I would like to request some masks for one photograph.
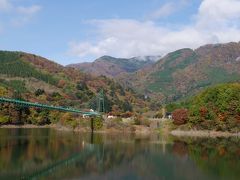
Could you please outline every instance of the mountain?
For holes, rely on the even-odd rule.
[[[0,96],[11,97],[16,97],[16,93],[26,100],[29,101],[61,106],[68,106],[78,108],[90,108],[90,105],[93,105],[97,95],[100,89],[103,89],[105,94],[105,110],[110,111],[113,109],[117,109],[121,112],[131,110],[133,106],[143,105],[144,101],[136,96],[138,96],[132,89],[125,89],[118,83],[101,75],[97,77],[93,75],[83,73],[73,68],[62,66],[45,58],[31,54],[22,52],[0,51]]]
[[[79,69],[84,72],[97,75],[103,75],[109,77],[116,77],[122,74],[127,73],[131,73],[148,66],[152,64],[157,60],[160,59],[160,56],[144,56],[134,57],[129,59],[121,58],[116,58],[109,56],[103,56],[90,63],[85,63],[73,64],[66,66],[68,67],[72,67],[78,69]]]
[[[226,44],[215,44],[202,46],[194,50],[190,49],[181,49],[168,54],[154,64],[143,69],[138,70],[130,75],[122,75],[119,79],[119,81],[126,86],[131,87],[140,92],[150,96],[157,100],[169,101],[173,101],[190,96],[190,95],[194,94],[203,88],[220,83],[240,81],[240,43],[235,43],[231,42]]]

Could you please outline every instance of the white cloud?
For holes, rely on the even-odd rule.
[[[18,12],[24,14],[28,15],[32,15],[40,11],[41,10],[41,6],[37,5],[31,5],[33,6],[25,7],[23,6],[17,7]]]
[[[168,3],[167,3],[162,6],[158,9],[156,10],[152,13],[151,13],[149,17],[151,18],[149,19],[157,19],[168,16],[175,12],[177,9],[177,7],[173,4],[175,3],[170,2]]]
[[[41,10],[41,6],[37,5],[23,6],[18,6],[14,1],[6,0],[0,0],[0,12],[4,14],[3,18],[5,22],[6,23],[2,24],[2,29],[6,26],[11,25],[16,26],[20,26],[24,25],[32,20],[33,17]]]
[[[153,20],[161,19],[162,18],[167,17],[182,10],[184,7],[188,6],[188,5],[191,0],[179,0],[175,1],[171,0],[170,1],[164,4],[157,9],[151,13],[150,14],[147,18]]]
[[[231,26],[238,25],[239,27],[240,9],[240,0],[220,0],[222,1],[216,0],[204,0],[201,4],[199,8],[199,11],[197,15],[197,25],[201,27],[201,26],[210,28],[214,28],[214,26],[217,30],[219,27],[223,27],[231,25]]]
[[[106,54],[113,54],[117,56],[126,57],[134,55],[138,55],[145,54],[154,49],[157,51],[159,50],[158,46],[158,41],[155,36],[161,36],[162,33],[164,33],[164,29],[156,28],[152,22],[140,22],[133,20],[125,20],[113,19],[109,20],[91,21],[91,23],[95,23],[102,37],[102,39],[94,44],[87,42],[80,43],[74,42],[70,43],[70,53],[74,54],[80,57],[91,55],[100,56]],[[150,45],[148,48],[146,44]]]
[[[0,12],[4,11],[3,12],[10,10],[12,7],[11,2],[10,4],[9,0],[0,0]]]
[[[11,22],[12,25],[17,26],[22,26],[31,21],[35,14],[36,14],[40,11],[42,7],[38,5],[31,5],[33,6],[26,7],[22,6],[16,7],[16,9],[19,15],[18,16],[13,18]]]
[[[152,21],[139,21],[131,19],[116,19],[94,20],[90,22],[95,26],[98,36],[98,41],[92,42],[74,42],[70,43],[70,54],[79,57],[94,56],[96,57],[104,55],[110,55],[120,57],[126,57],[150,55],[163,55],[171,51],[187,47],[192,48],[196,48],[201,45],[211,43],[223,43],[231,41],[240,41],[240,24],[239,20],[240,16],[240,0],[203,0],[200,5],[198,11],[194,16],[194,22],[188,25],[178,27],[178,29],[164,26],[158,25]]]

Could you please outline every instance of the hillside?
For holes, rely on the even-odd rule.
[[[177,105],[181,108],[186,108],[184,109],[178,109],[173,112],[173,116],[175,123],[179,125],[186,123],[189,125],[184,125],[185,128],[194,128],[200,130],[215,130],[220,131],[239,132],[240,128],[240,83],[231,83],[227,84],[223,84],[217,85],[213,87],[208,88],[184,103]]]
[[[84,72],[93,74],[98,75],[103,75],[109,77],[116,77],[122,74],[127,73],[131,73],[148,66],[152,64],[161,57],[157,56],[152,56],[136,57],[128,59],[120,58],[116,58],[109,56],[103,56],[90,63],[85,63],[73,64],[66,66],[68,67],[72,67],[78,69],[79,69]]]
[[[194,94],[203,88],[220,83],[240,81],[240,43],[229,43],[225,44],[205,45],[195,50],[189,49],[182,49],[168,54],[153,65],[126,76],[122,75],[119,79],[125,86],[129,86],[142,93],[144,93],[157,99],[168,101],[174,101]]]
[[[145,102],[138,97],[131,89],[125,89],[118,83],[103,76],[98,77],[80,72],[81,71],[71,68],[67,68],[41,57],[31,54],[19,52],[0,51],[0,96],[25,99],[27,101],[43,103],[52,105],[65,106],[88,109],[91,108],[96,108],[96,96],[99,90],[103,89],[105,94],[105,107],[106,111],[118,111],[119,113],[129,111],[136,107],[145,106]],[[5,107],[1,105],[2,111]]]

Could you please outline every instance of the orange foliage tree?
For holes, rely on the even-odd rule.
[[[187,122],[188,118],[188,110],[186,109],[176,109],[173,113],[172,115],[174,124],[179,125],[185,124]]]

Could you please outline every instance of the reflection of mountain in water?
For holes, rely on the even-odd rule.
[[[221,174],[223,179],[233,179],[239,177],[239,163],[236,157],[239,157],[238,139],[212,139],[208,140],[204,139],[193,140],[189,139],[185,140],[177,140],[170,142],[159,135],[147,137],[136,137],[132,135],[108,135],[98,134],[94,135],[93,144],[89,144],[91,137],[89,134],[83,134],[65,133],[47,129],[7,129],[0,129],[0,164],[1,170],[0,175],[0,179],[12,179],[20,177],[31,178],[64,179],[78,178],[85,179],[219,179]]]

